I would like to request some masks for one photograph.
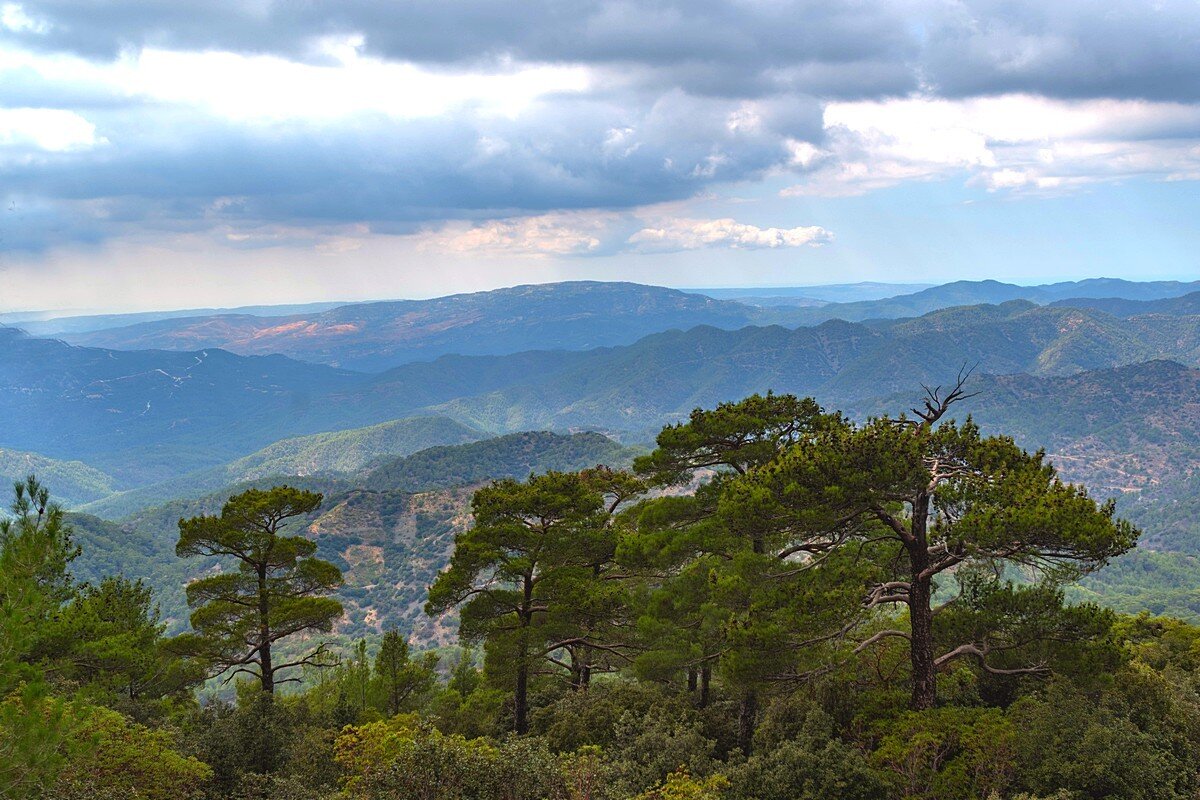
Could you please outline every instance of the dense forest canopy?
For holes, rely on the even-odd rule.
[[[394,629],[347,645],[328,634],[344,609],[332,596],[343,577],[300,525],[324,501],[319,493],[287,487],[246,489],[214,512],[179,519],[177,553],[212,565],[188,586],[192,630],[169,635],[147,586],[116,575],[77,583],[70,568],[80,554],[68,519],[33,477],[21,483],[0,533],[4,703],[0,708],[0,792],[4,797],[291,798],[898,798],[1188,798],[1200,791],[1200,629],[1170,618],[1124,614],[1067,599],[1064,589],[1085,575],[1103,579],[1107,561],[1133,548],[1140,532],[1080,486],[1063,482],[1045,458],[952,416],[966,389],[933,390],[912,413],[858,423],[794,396],[766,394],[700,411],[660,432],[655,447],[624,470],[601,466],[495,480],[474,492],[471,524],[454,536],[450,563],[428,589],[427,613],[457,612],[458,644],[421,652]]]

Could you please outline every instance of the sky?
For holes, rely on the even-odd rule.
[[[1076,278],[1196,279],[1200,272],[1200,2],[1140,0],[814,0],[303,0],[59,0],[0,2],[0,311],[46,308],[124,310],[429,296],[558,279],[630,280],[672,286],[785,286],[874,280],[929,283],[988,277],[1027,284]]]

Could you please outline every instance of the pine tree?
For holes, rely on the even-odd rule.
[[[1023,615],[1020,609],[1036,599],[999,581],[1007,570],[1018,568],[1053,582],[1079,577],[1134,546],[1138,531],[1115,516],[1113,502],[1097,505],[1082,487],[1062,483],[1042,452],[1027,453],[1005,436],[984,436],[969,418],[963,425],[942,421],[949,408],[965,395],[963,377],[947,394],[932,388],[914,417],[878,418],[860,426],[843,421],[793,445],[769,463],[739,479],[722,500],[721,515],[733,525],[760,519],[787,533],[796,552],[824,554],[870,546],[883,549],[889,572],[867,588],[862,605],[865,612],[901,605],[907,609],[906,625],[889,625],[857,644],[857,651],[897,638],[908,642],[912,709],[928,709],[936,703],[936,673],[958,659],[971,659],[985,672],[1020,675],[1045,671],[1043,662],[1011,664],[1023,644],[1084,634],[1071,619],[1053,616],[1067,627],[1025,625],[1025,634],[1014,639],[1010,634]],[[950,599],[939,612],[933,601],[937,578],[991,575],[992,580]],[[934,614],[953,620],[956,613],[973,609],[975,620],[991,618],[991,626],[958,626],[963,640],[937,642]]]
[[[660,497],[644,504],[637,512],[637,532],[622,545],[622,559],[632,567],[647,569],[652,576],[638,625],[648,649],[638,659],[638,668],[646,676],[665,677],[686,669],[689,689],[699,691],[699,705],[707,705],[710,675],[719,666],[739,694],[739,746],[749,755],[763,676],[781,671],[789,651],[774,617],[802,600],[783,591],[787,583],[776,573],[792,571],[781,554],[790,544],[769,521],[753,517],[734,519],[718,515],[720,501],[731,482],[777,457],[782,451],[840,421],[836,415],[825,414],[814,400],[770,394],[693,412],[687,422],[667,427],[657,437],[657,450],[635,461],[634,469],[652,483],[667,487],[702,480],[693,493]]]
[[[542,665],[558,665],[571,670],[556,654],[601,647],[617,655],[623,647],[595,640],[580,620],[589,615],[586,606],[596,601],[597,564],[608,563],[615,548],[615,533],[608,524],[609,512],[602,489],[585,475],[551,472],[519,482],[507,478],[477,491],[473,499],[474,527],[457,536],[450,566],[430,588],[426,613],[435,614],[460,606],[460,639],[484,642],[487,670],[512,682],[515,731],[527,732],[529,680]]]
[[[436,653],[427,653],[421,660],[413,660],[410,656],[408,640],[396,629],[391,627],[384,635],[374,663],[375,680],[380,687],[385,710],[391,716],[397,715],[407,702],[429,691],[435,683],[436,675],[435,671],[438,659]]]
[[[49,696],[49,687],[36,655],[44,643],[45,633],[62,603],[72,595],[68,566],[78,552],[60,508],[49,501],[49,491],[31,476],[15,485],[11,516],[0,521],[0,699],[0,798],[41,798],[48,783],[53,780],[63,759],[62,749],[69,740],[70,726],[65,704]]]
[[[215,674],[227,674],[226,681],[242,673],[256,677],[264,693],[273,693],[278,684],[299,679],[279,677],[279,673],[300,665],[319,665],[323,645],[307,655],[282,663],[276,661],[272,647],[282,639],[309,632],[328,632],[342,613],[341,603],[327,596],[342,583],[342,575],[335,565],[314,557],[316,543],[302,536],[286,534],[289,522],[315,511],[322,501],[322,495],[283,486],[265,490],[252,489],[229,499],[218,516],[201,516],[179,521],[180,537],[176,549],[177,555],[214,557],[236,562],[236,569],[195,580],[186,587],[194,633],[177,638],[177,647],[212,664]]]

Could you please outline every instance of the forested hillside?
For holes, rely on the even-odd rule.
[[[94,349],[2,331],[0,407],[29,423],[0,432],[0,467],[13,481],[35,472],[73,512],[42,511],[30,485],[1,530],[12,587],[39,546],[55,579],[5,596],[60,598],[58,617],[11,617],[24,642],[18,662],[45,698],[78,697],[98,715],[59,728],[57,797],[131,791],[141,766],[105,771],[106,760],[167,751],[158,780],[167,797],[395,800],[450,780],[447,798],[794,798],[1070,800],[1117,797],[1184,798],[1199,785],[1188,726],[1197,713],[1178,689],[1200,621],[1200,474],[1200,319],[1177,285],[1145,288],[1147,299],[1049,304],[1055,296],[940,309],[909,318],[663,330],[617,346],[439,357],[369,374],[274,355]],[[1122,736],[1085,747],[1056,725],[1085,705],[1088,731]],[[1173,788],[1165,794],[1130,793],[1151,783],[1131,752],[1150,754]],[[1009,296],[1008,286],[952,285],[919,297]],[[259,568],[278,613],[254,623]],[[574,324],[548,317],[527,328],[551,340]],[[1142,703],[1175,704],[1167,718],[1131,714]],[[940,509],[924,531],[911,509],[925,502]],[[463,330],[508,324],[491,309]],[[266,530],[281,556],[247,545]],[[1042,738],[1027,751],[1014,742],[1033,725]]]
[[[30,420],[30,425],[0,434],[0,445],[62,460],[79,460],[113,476],[119,488],[135,488],[226,464],[285,438],[375,425],[419,414],[441,415],[488,435],[539,429],[593,429],[636,443],[646,441],[656,429],[695,408],[770,389],[809,395],[854,413],[896,393],[947,380],[965,363],[981,374],[1059,375],[1168,358],[1190,366],[1200,365],[1200,316],[1145,315],[1121,319],[1098,311],[1042,306],[1018,300],[999,305],[950,308],[916,318],[866,323],[827,322],[812,328],[748,327],[730,331],[706,326],[653,334],[630,345],[581,351],[531,351],[499,356],[446,356],[369,376],[272,356],[238,356],[219,350],[181,353],[87,349],[7,333],[0,410]]]
[[[19,700],[20,736],[50,750],[13,750],[9,760],[28,784],[66,798],[106,791],[208,799],[258,796],[302,800],[411,798],[789,800],[793,798],[1184,798],[1199,788],[1197,706],[1178,684],[1193,677],[1200,630],[1173,620],[1119,614],[1065,599],[1064,581],[1090,574],[1088,592],[1103,590],[1107,561],[1133,550],[1141,533],[1081,488],[1062,484],[1041,456],[950,416],[970,395],[963,383],[929,390],[910,417],[855,423],[799,398],[769,394],[694,412],[626,470],[566,464],[625,452],[600,437],[521,436],[425,451],[385,466],[365,480],[376,489],[230,487],[227,496],[150,511],[165,530],[144,538],[173,548],[190,575],[191,630],[169,638],[147,586],[104,575],[115,564],[96,555],[119,540],[123,527],[59,514],[32,481],[18,495],[0,547],[6,598],[29,597],[28,613],[7,623],[29,689]],[[476,486],[414,494],[382,487],[422,479],[434,464],[470,476],[473,464],[504,464],[503,451],[524,474]],[[242,674],[236,699],[188,700],[204,677]],[[262,563],[272,590],[212,567]],[[74,587],[61,572],[88,570],[93,583]],[[534,453],[544,453],[560,471],[540,472]],[[901,506],[930,507],[931,517],[904,514]],[[38,598],[58,590],[63,611]],[[425,643],[457,646],[417,653]]]
[[[195,498],[227,486],[275,476],[309,477],[314,476],[336,477],[362,472],[375,463],[440,445],[450,445],[474,441],[484,436],[479,431],[443,417],[423,416],[397,420],[363,428],[336,431],[280,440],[256,452],[222,465],[146,486],[109,495],[83,506],[78,510],[108,518],[118,518],[166,501]]]
[[[474,488],[496,479],[521,478],[549,470],[573,471],[603,464],[617,469],[628,465],[637,453],[595,433],[568,435],[532,431],[458,446],[439,446],[352,472],[302,475],[285,471],[229,483],[209,491],[117,515],[119,501],[98,509],[111,517],[107,520],[90,513],[68,514],[84,552],[72,567],[78,579],[93,581],[110,574],[141,578],[154,588],[170,630],[177,630],[186,621],[185,583],[198,570],[212,567],[214,562],[199,567],[174,557],[173,549],[179,518],[214,513],[235,493],[280,483],[325,494],[321,510],[306,521],[321,555],[342,567],[347,583],[338,593],[348,610],[342,631],[359,635],[396,626],[423,644],[451,642],[446,631],[432,626],[420,615],[424,589],[447,563],[453,536],[469,524],[469,501]]]
[[[0,485],[9,485],[33,473],[43,476],[47,483],[55,486],[57,495],[65,505],[78,505],[112,495],[116,484],[112,477],[79,461],[61,461],[30,453],[0,448]]]

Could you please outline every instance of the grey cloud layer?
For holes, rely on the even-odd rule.
[[[128,223],[176,230],[218,225],[370,223],[380,231],[411,230],[414,223],[451,219],[477,219],[559,209],[624,208],[688,197],[713,182],[752,179],[785,161],[784,136],[820,136],[821,108],[813,101],[766,107],[760,124],[749,130],[732,130],[727,122],[739,103],[674,91],[638,104],[621,105],[586,97],[557,98],[513,119],[467,113],[429,119],[397,121],[382,115],[327,122],[300,121],[250,126],[150,104],[88,114],[106,143],[90,149],[0,160],[0,181],[11,197],[57,201],[63,237],[95,241],[98,216],[115,232]],[[44,241],[31,231],[0,246],[34,248]]]
[[[135,229],[201,230],[223,226],[368,224],[377,231],[407,231],[429,221],[519,216],[563,209],[621,209],[686,198],[715,183],[755,180],[775,170],[792,169],[789,139],[825,145],[822,110],[827,101],[897,97],[919,90],[951,98],[1018,91],[1064,98],[1102,97],[1200,101],[1200,3],[1130,0],[899,0],[887,4],[862,0],[504,0],[194,0],[186,3],[155,0],[41,0],[21,4],[30,24],[0,25],[0,45],[79,54],[99,62],[142,47],[280,54],[294,59],[319,61],[318,38],[362,34],[365,53],[453,70],[507,70],[512,63],[588,64],[599,81],[585,93],[544,97],[512,118],[461,108],[433,118],[406,121],[371,113],[340,120],[242,124],[181,105],[147,102],[104,86],[48,80],[24,69],[0,73],[0,106],[75,109],[97,127],[95,148],[0,157],[0,184],[25,215],[22,225],[13,213],[1,223],[0,249],[35,250],[66,241],[94,242]],[[754,100],[753,121],[733,126],[746,100]],[[1177,132],[1182,141],[1198,137],[1190,120]],[[901,164],[897,174],[925,174]]]
[[[695,92],[742,96],[794,90],[826,97],[857,97],[904,93],[924,84],[951,95],[1018,90],[1069,98],[1106,96],[1191,99],[1200,97],[1200,5],[1190,0],[913,0],[882,2],[850,0],[510,0],[306,0],[199,0],[182,4],[153,0],[40,0],[26,4],[27,13],[44,27],[6,32],[23,46],[70,51],[98,58],[113,57],[124,48],[151,46],[281,53],[293,57],[313,57],[313,41],[321,36],[363,34],[367,52],[389,58],[452,65],[506,58],[529,61],[586,63],[639,69],[655,85],[674,84]]]
[[[95,58],[112,58],[126,48],[220,49],[314,59],[314,41],[326,36],[363,34],[366,53],[392,59],[446,65],[474,64],[502,59],[541,62],[569,62],[637,68],[654,84],[675,83],[692,91],[740,96],[797,87],[816,94],[906,91],[915,85],[912,70],[895,68],[918,53],[899,4],[891,10],[865,2],[760,2],[756,0],[527,0],[517,3],[494,0],[405,0],[311,0],[307,2],[214,0],[184,3],[132,0],[98,3],[87,0],[40,0],[24,6],[38,27],[4,33],[5,37],[27,47],[67,51]]]

